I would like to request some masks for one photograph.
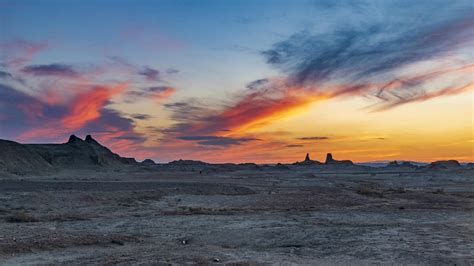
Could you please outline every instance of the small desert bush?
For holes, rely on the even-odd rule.
[[[359,187],[356,192],[361,195],[373,197],[378,197],[382,198],[383,197],[383,193],[379,191],[378,191],[372,187],[365,185],[363,185]]]
[[[215,209],[211,208],[195,207],[186,207],[182,206],[178,208],[180,209],[163,211],[162,214],[167,215],[233,215],[239,209],[231,208],[227,208]]]
[[[406,193],[406,191],[404,187],[399,187],[395,188],[391,188],[388,190],[389,192],[398,193]]]
[[[39,222],[37,221],[39,220],[23,211],[19,211],[21,212],[16,212],[6,218],[6,221],[12,223],[22,223],[35,222]]]

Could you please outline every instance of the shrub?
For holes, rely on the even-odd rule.
[[[39,220],[23,211],[19,212],[16,212],[10,216],[6,218],[6,221],[12,223],[22,223],[35,222],[39,222],[37,221]]]

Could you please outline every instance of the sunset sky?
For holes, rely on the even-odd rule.
[[[212,162],[245,162],[272,163],[301,161],[308,151],[314,159],[323,160],[326,152],[332,152],[336,159],[350,159],[357,162],[397,160],[431,161],[445,159],[474,162],[474,2],[470,0],[382,1],[198,0],[149,1],[141,0],[70,0],[0,0],[0,138],[26,143],[65,142],[71,133],[81,137],[90,134],[119,154],[140,159],[151,158],[160,163],[178,159],[191,159]]]

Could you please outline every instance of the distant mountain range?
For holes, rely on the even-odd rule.
[[[354,164],[360,165],[374,167],[386,167],[390,162],[394,162],[392,161],[375,161],[371,162],[359,162]],[[409,163],[416,166],[425,166],[429,164],[430,163],[425,162],[409,161],[407,161],[401,160],[396,162],[401,163]]]
[[[17,175],[42,174],[66,170],[91,170],[106,171],[110,170],[117,171],[127,170],[136,171],[162,170],[167,171],[196,171],[200,174],[212,172],[246,170],[252,171],[269,170],[284,170],[299,169],[307,167],[315,167],[323,171],[345,170],[350,171],[369,171],[379,169],[390,171],[436,170],[451,169],[474,168],[474,164],[470,163],[462,165],[455,160],[441,161],[426,163],[407,161],[355,163],[349,160],[335,160],[331,153],[327,154],[325,162],[321,162],[310,159],[307,153],[305,160],[291,164],[271,164],[260,165],[252,163],[235,164],[231,163],[215,164],[191,160],[178,160],[163,164],[156,164],[153,160],[147,159],[142,162],[138,162],[133,158],[122,157],[101,144],[88,134],[84,140],[72,135],[66,143],[58,144],[22,144],[7,140],[0,140],[0,172]]]

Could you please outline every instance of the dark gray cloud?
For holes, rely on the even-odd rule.
[[[309,137],[305,137],[297,138],[300,140],[325,140],[329,139],[329,137],[323,136],[313,136]]]
[[[258,140],[259,139],[251,138],[233,138],[229,137],[211,136],[180,136],[182,137],[178,137],[178,139],[188,141],[192,141],[197,143],[201,145],[220,146],[240,145],[246,142]]]
[[[151,118],[151,116],[146,114],[134,114],[130,115],[132,118],[140,120],[147,120]]]
[[[13,75],[11,73],[3,71],[0,71],[0,78],[5,79],[13,79]]]
[[[285,147],[291,148],[300,147],[304,147],[304,145],[298,144],[290,144]]]
[[[127,94],[129,96],[126,102],[130,103],[134,102],[140,98],[153,98],[157,100],[162,100],[167,98],[173,94],[176,90],[175,88],[167,86],[152,86],[154,87],[149,87],[138,90],[128,91]]]
[[[72,77],[76,77],[79,75],[77,71],[71,66],[69,65],[56,63],[56,64],[39,65],[35,65],[27,66],[22,69],[22,72],[36,76],[51,76]]]
[[[140,71],[139,70],[139,74],[145,77],[149,81],[159,81],[160,79],[160,72],[157,70],[150,67],[144,67],[144,69]]]
[[[251,90],[255,90],[259,89],[264,85],[268,83],[269,81],[268,79],[264,78],[265,79],[260,79],[250,82],[246,87]]]
[[[190,99],[185,101],[170,103],[162,105],[173,113],[171,115],[172,120],[178,122],[177,128],[180,128],[179,123],[184,123],[189,126],[191,123],[205,120],[210,114],[211,110],[202,103],[195,99]],[[184,127],[177,130],[184,130]]]

